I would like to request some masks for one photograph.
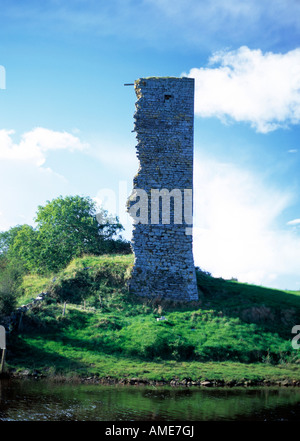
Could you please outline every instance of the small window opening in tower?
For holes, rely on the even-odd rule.
[[[165,93],[164,96],[164,102],[168,101],[173,99],[175,97],[171,94]]]

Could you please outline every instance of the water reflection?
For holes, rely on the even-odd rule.
[[[238,421],[255,420],[276,421],[280,420],[295,421],[300,421],[300,388],[257,388],[253,389],[237,388],[212,389],[157,387],[110,386],[72,384],[54,384],[42,381],[22,381],[0,380],[0,421],[227,421],[234,420]]]

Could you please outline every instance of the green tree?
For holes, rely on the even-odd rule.
[[[90,197],[72,196],[63,197],[61,196],[38,208],[35,221],[37,225],[36,228],[26,225],[15,227],[7,232],[0,234],[0,254],[5,255],[11,261],[18,261],[22,262],[26,270],[42,273],[56,271],[66,266],[74,257],[78,257],[84,254],[101,254],[119,252],[129,253],[130,249],[129,243],[121,238],[120,233],[123,229],[117,218],[112,217],[106,210],[97,211],[95,202]]]
[[[15,264],[22,264],[23,268],[27,271],[32,271],[36,270],[39,262],[39,258],[41,246],[40,247],[39,236],[38,231],[31,226],[25,224],[18,228],[17,234],[13,235],[13,238],[10,242],[7,254],[8,261]]]
[[[11,245],[13,244],[14,240],[18,233],[23,227],[23,225],[18,225],[16,226],[11,228],[7,231],[1,232],[0,235],[0,255],[1,257],[5,257]]]
[[[65,266],[72,258],[80,256],[84,254],[102,254],[108,252],[110,243],[113,239],[123,228],[117,219],[112,218],[105,210],[101,210],[97,216],[96,204],[90,197],[70,196],[64,197],[60,197],[48,203],[43,207],[39,205],[36,218],[38,233],[38,239],[40,244],[39,255],[40,262],[51,270],[56,270]],[[96,219],[101,217],[101,223]]]

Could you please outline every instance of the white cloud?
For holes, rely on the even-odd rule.
[[[63,150],[72,151],[85,150],[88,146],[75,136],[67,132],[60,132],[38,127],[21,135],[19,142],[14,142],[14,136],[15,132],[12,130],[0,130],[0,187],[5,190],[1,192],[0,201],[0,231],[8,228],[19,223],[27,223],[32,224],[36,212],[37,206],[59,195],[63,195],[72,192],[72,185],[65,177],[44,165],[48,154],[51,151]]]
[[[269,286],[280,287],[282,277],[297,277],[299,273],[300,249],[300,238],[295,231],[290,231],[283,228],[278,229],[275,225],[279,215],[288,207],[293,200],[293,193],[268,187],[260,177],[239,169],[231,164],[223,164],[200,156],[195,162],[194,197],[194,250],[195,264],[206,270],[210,271],[214,276],[227,278],[236,277],[241,281]],[[281,286],[281,288],[295,289],[295,287]]]
[[[4,159],[20,161],[25,161],[36,165],[37,166],[42,166],[46,160],[46,151],[66,149],[70,151],[86,149],[87,145],[81,142],[79,138],[67,132],[60,132],[51,130],[44,128],[38,127],[21,135],[20,143],[14,143],[12,137],[16,133],[12,130],[8,130],[4,129],[0,130],[0,159]]]
[[[284,54],[270,52],[263,54],[261,50],[252,50],[244,46],[235,51],[224,51],[213,54],[209,61],[209,67],[191,69],[187,76],[195,78],[195,114],[202,117],[217,117],[226,121],[227,117],[239,122],[248,122],[259,132],[265,133],[290,124],[298,124],[300,120],[300,47]]]
[[[287,225],[292,225],[292,226],[296,225],[300,225],[300,219],[295,219],[290,221],[289,222],[288,220]]]

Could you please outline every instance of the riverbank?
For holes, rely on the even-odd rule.
[[[221,388],[228,387],[232,388],[233,387],[268,387],[272,388],[277,387],[300,387],[300,380],[285,379],[275,380],[202,380],[194,380],[190,379],[176,380],[174,379],[169,381],[165,380],[148,380],[136,378],[124,378],[100,377],[96,375],[87,377],[81,377],[75,374],[71,375],[61,375],[47,376],[36,371],[30,373],[26,370],[18,373],[5,373],[0,375],[0,379],[19,380],[44,380],[51,383],[86,384],[102,385],[147,386],[159,387],[160,386],[183,387]]]
[[[173,388],[179,387],[194,388],[258,388],[300,388],[300,380],[283,379],[275,381],[265,380],[210,380],[212,381],[202,380],[195,381],[191,379],[175,380],[168,381],[164,380],[149,380],[134,378],[123,378],[119,379],[108,377],[103,377],[101,378],[97,376],[85,377],[56,375],[58,376],[48,377],[36,372],[30,374],[24,373],[0,375],[0,379],[24,381],[29,380],[40,381],[40,380],[56,384],[78,384],[95,385],[140,387],[147,386],[156,387],[169,386]]]
[[[59,372],[53,368],[46,367],[39,369],[9,368],[1,377],[22,380],[44,380],[56,383],[71,383],[113,385],[151,386],[220,387],[300,387],[300,374],[299,365],[281,365],[275,366],[263,364],[246,364],[230,362],[210,362],[206,363],[169,361],[162,363],[153,362],[141,363],[137,361],[133,362],[126,360],[114,359],[114,369],[111,369],[112,361],[102,361],[101,365],[95,366],[84,372],[63,370]]]

